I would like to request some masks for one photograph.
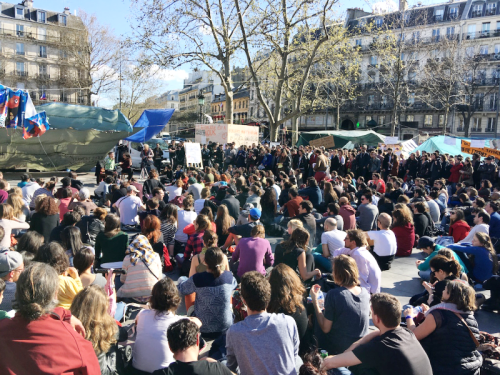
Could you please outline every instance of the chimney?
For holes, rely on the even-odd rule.
[[[23,3],[23,5],[29,9],[32,9],[33,5],[33,0],[24,0]]]
[[[408,8],[408,4],[406,0],[399,0],[399,11],[402,12],[407,10]]]
[[[64,10],[64,12],[63,13],[67,15],[71,15],[70,9],[69,7],[65,7]]]

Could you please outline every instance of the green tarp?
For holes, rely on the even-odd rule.
[[[384,136],[371,130],[365,131],[357,130],[353,131],[321,131],[301,132],[296,146],[304,145],[308,145],[309,141],[333,135],[336,148],[343,148],[348,142],[352,142],[352,144],[365,144],[371,146],[376,146],[380,143],[384,143],[385,136]]]

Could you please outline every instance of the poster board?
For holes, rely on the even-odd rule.
[[[227,143],[233,143],[234,141],[236,147],[243,145],[250,146],[253,144],[259,144],[259,126],[237,125],[227,125],[228,129],[228,134]]]
[[[206,144],[209,142],[215,142],[223,145],[229,143],[235,142],[236,146],[244,145],[251,146],[254,142],[257,146],[259,142],[259,127],[257,126],[238,125],[226,124],[195,124],[195,140],[197,143]]]
[[[394,137],[386,136],[384,141],[386,142],[384,143],[388,145],[391,144],[391,145],[399,143],[398,137]]]
[[[203,144],[207,144],[209,142],[215,142],[221,144],[225,144],[229,141],[227,140],[228,132],[228,124],[195,124],[195,142]],[[202,143],[204,139],[205,143]]]
[[[463,140],[461,142],[461,152],[467,153],[468,154],[472,154],[477,153],[483,157],[492,156],[498,159],[500,159],[500,150],[498,150],[491,148],[486,147],[480,148],[476,148],[472,147],[470,142]]]
[[[379,148],[384,151],[385,151],[390,148],[392,149],[394,154],[398,156],[401,154],[402,150],[402,146],[399,144],[385,144],[379,143]]]
[[[280,146],[280,142],[270,142],[270,146],[271,148],[274,147]]]
[[[322,146],[326,148],[326,149],[335,147],[334,137],[332,136],[329,136],[321,138],[312,140],[309,141],[309,145],[315,147],[320,147]]]
[[[202,163],[202,159],[200,143],[194,143],[186,142],[185,144],[184,142],[186,157],[186,162],[188,165],[191,164],[200,164]]]

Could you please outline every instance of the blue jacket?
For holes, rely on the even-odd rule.
[[[303,197],[308,197],[310,202],[312,203],[314,208],[318,207],[322,201],[322,196],[320,188],[318,186],[314,187],[309,187],[302,189],[298,191],[298,194]]]
[[[462,252],[467,254],[474,255],[474,267],[471,271],[474,279],[481,283],[490,278],[493,274],[493,260],[491,259],[491,255],[487,249],[483,247],[477,247],[470,245],[472,244],[464,243],[460,245],[456,244],[446,246],[450,249],[456,252]]]
[[[489,232],[491,237],[496,238],[500,238],[500,215],[498,212],[494,212],[490,217],[490,224],[489,222],[490,227]]]

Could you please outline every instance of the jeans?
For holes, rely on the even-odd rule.
[[[115,320],[120,321],[121,321],[124,315],[126,304],[127,303],[122,302],[118,302],[116,305],[116,309],[114,317]]]
[[[420,277],[423,281],[427,281],[427,283],[430,279],[431,271],[429,270],[427,271],[419,271],[418,273]]]
[[[328,272],[332,272],[332,267],[331,260],[327,258],[326,258],[321,254],[317,253],[313,253],[314,260],[315,264],[315,266]]]

